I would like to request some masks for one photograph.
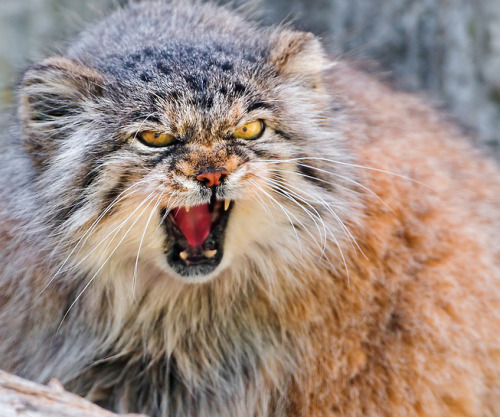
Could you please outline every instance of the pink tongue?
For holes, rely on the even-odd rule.
[[[191,206],[189,212],[186,211],[184,207],[175,209],[173,214],[178,228],[179,228],[187,240],[190,246],[199,246],[204,242],[210,233],[211,225],[211,217],[208,204],[203,204],[205,205]]]

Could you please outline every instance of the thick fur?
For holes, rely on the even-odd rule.
[[[419,100],[392,90],[341,62],[329,64],[314,36],[284,28],[262,28],[230,10],[209,4],[147,1],[122,9],[81,36],[62,57],[52,57],[28,69],[20,86],[18,106],[1,144],[0,237],[0,368],[43,383],[56,376],[70,390],[118,412],[142,412],[154,417],[181,416],[500,416],[500,177],[497,166],[481,157],[464,139]],[[161,215],[174,207],[206,203],[211,195],[194,179],[199,170],[222,165],[230,172],[226,182],[217,189],[217,198],[234,200],[225,236],[223,261],[212,274],[179,277],[164,259],[169,246]],[[149,148],[136,139],[141,130],[165,130],[177,136],[175,144],[165,149]],[[239,125],[259,118],[267,123],[263,137],[252,141],[235,140],[230,134]]]

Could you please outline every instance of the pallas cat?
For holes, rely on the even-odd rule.
[[[20,80],[16,106],[2,132],[0,156],[0,368],[41,383],[57,377],[65,388],[117,412],[140,412],[153,417],[203,416],[500,416],[500,177],[498,168],[479,154],[455,129],[417,98],[395,91],[344,63],[327,57],[315,36],[286,27],[264,27],[227,8],[200,2],[145,1],[128,5],[80,35],[65,51],[29,67]]]

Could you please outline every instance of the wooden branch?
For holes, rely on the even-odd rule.
[[[21,378],[0,370],[0,417],[119,417],[118,415],[103,409],[76,395],[67,392],[57,380],[53,380],[46,386],[41,385]],[[121,417],[146,417],[135,414],[127,414]]]

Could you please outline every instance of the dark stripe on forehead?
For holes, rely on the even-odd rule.
[[[251,103],[250,103],[247,108],[247,112],[250,112],[260,108],[271,109],[273,106],[269,104],[262,101],[255,101]]]
[[[135,122],[139,122],[141,123],[146,121],[154,123],[161,124],[161,120],[159,116],[155,113],[155,109],[151,108],[150,110],[136,110],[131,113],[130,116],[131,121]]]
[[[236,95],[240,96],[244,95],[247,91],[247,87],[241,83],[239,82],[235,82],[233,87],[233,91],[237,94]]]

